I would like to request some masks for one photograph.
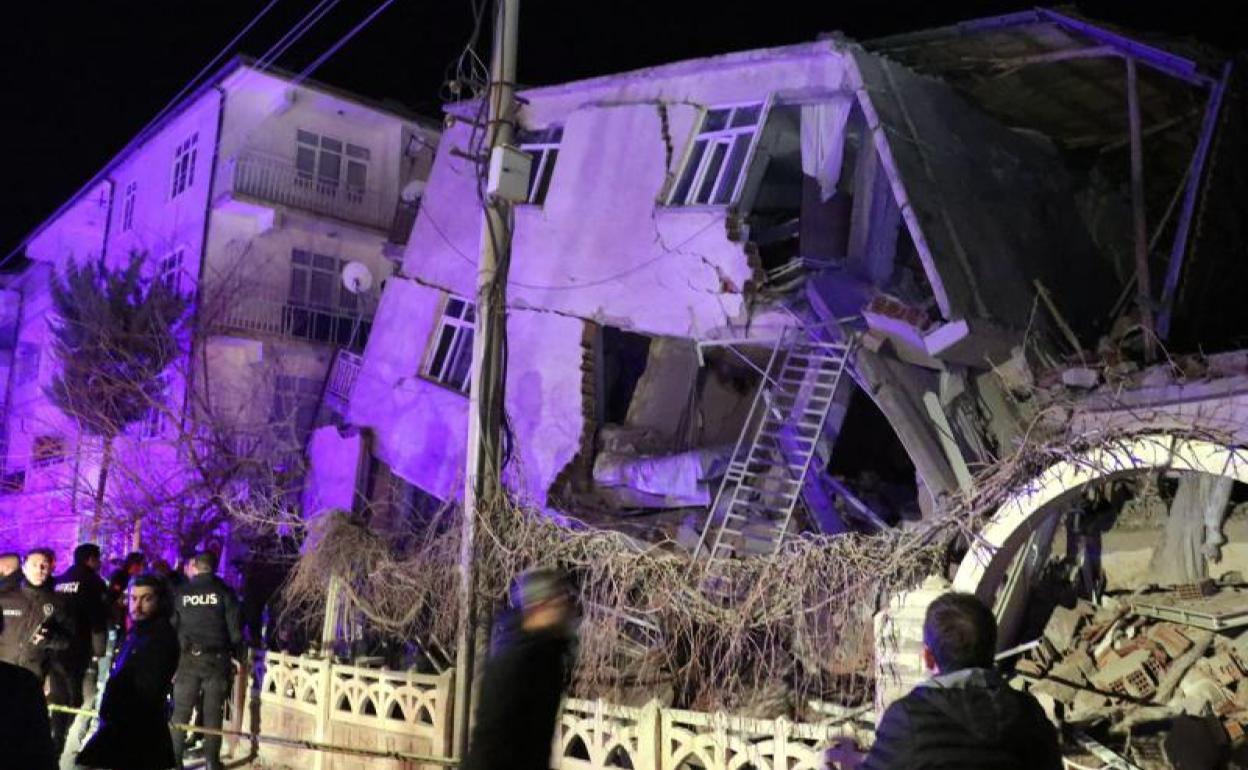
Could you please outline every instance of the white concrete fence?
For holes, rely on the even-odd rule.
[[[601,701],[569,699],[564,704],[552,752],[552,770],[818,770],[824,766],[824,748],[836,737],[854,734],[850,727],[796,723],[783,719],[753,719],[724,714],[661,708],[656,701],[642,707],[617,706]],[[258,709],[260,734],[370,749],[449,757],[451,749],[451,672],[436,676],[339,665],[322,660],[268,653],[257,702],[245,713]],[[260,743],[260,758],[271,765],[306,770],[415,770],[419,763],[387,759],[374,759]]]

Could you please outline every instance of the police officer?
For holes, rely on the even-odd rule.
[[[0,611],[3,621],[0,627],[0,659],[27,669],[42,683],[49,672],[50,653],[67,648],[72,634],[72,622],[64,608],[63,602],[52,589],[51,570],[53,561],[50,550],[39,547],[28,552],[22,564],[22,578],[14,585],[0,593]]]
[[[101,559],[100,547],[91,543],[83,543],[76,548],[73,555],[74,564],[55,580],[54,590],[61,597],[71,619],[74,632],[67,648],[53,653],[49,683],[49,702],[77,708],[94,700],[98,673],[98,660],[105,652],[109,603],[108,586],[99,574]],[[71,722],[85,729],[87,718],[75,719],[71,714],[55,713],[52,717],[53,736],[58,753],[64,747]]]
[[[174,706],[172,720],[175,724],[187,724],[194,708],[199,706],[205,728],[221,729],[224,703],[229,694],[233,671],[232,659],[242,659],[243,647],[240,625],[240,605],[233,591],[216,576],[217,555],[206,551],[196,555],[189,566],[190,580],[174,592],[174,623],[182,650],[174,685]],[[206,770],[220,770],[220,736],[209,735],[204,737],[204,757]],[[181,763],[185,745],[185,732],[175,729],[172,734],[175,754]]]

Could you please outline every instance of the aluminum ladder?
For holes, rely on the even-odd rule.
[[[763,541],[749,551],[777,553],[781,549],[821,434],[851,354],[852,341],[823,341],[810,338],[803,330],[790,330],[778,341],[773,351],[750,413],[707,517],[693,558],[695,565],[702,559],[708,567],[718,561],[746,553],[746,525],[752,525],[750,535]]]

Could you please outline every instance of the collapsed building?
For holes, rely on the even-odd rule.
[[[977,477],[1038,433],[1082,449],[1090,436],[1203,437],[1226,449],[1243,444],[1245,306],[1232,293],[1244,276],[1241,74],[1221,55],[1178,41],[1149,41],[1067,13],[1038,10],[860,44],[829,36],[809,44],[725,55],[520,92],[517,143],[533,160],[526,202],[515,206],[507,314],[508,485],[547,513],[680,545],[709,561],[775,552],[802,530],[836,534],[918,526],[949,500],[974,494]],[[338,419],[311,438],[307,509],[367,508],[412,516],[460,496],[463,481],[480,213],[477,107],[460,103],[446,111],[446,128],[400,269],[387,281],[364,356],[339,356],[330,378]],[[1148,582],[1184,586],[1248,563],[1238,504],[1248,497],[1223,465],[1170,462],[1188,451],[1171,445],[1165,460],[1129,462],[1080,476],[1023,515],[1008,507],[986,526],[991,553],[968,553],[953,583],[995,602],[1007,647],[1044,628],[1039,592],[1060,565],[1085,604],[1072,609],[1121,658],[1135,660],[1101,619],[1107,593],[1139,591]],[[1035,646],[1018,670],[1043,678],[1069,650]],[[1151,644],[1176,655],[1188,636],[1167,626]],[[1142,695],[1129,673],[1101,684]],[[1243,638],[1208,647],[1233,657]]]

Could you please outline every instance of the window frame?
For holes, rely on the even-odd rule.
[[[315,190],[319,194],[335,197],[341,192],[350,203],[362,203],[368,191],[369,167],[371,163],[371,148],[316,131],[296,127],[295,140],[295,164],[296,184]],[[312,168],[310,172],[300,167],[300,151],[311,152]],[[335,177],[323,176],[321,172],[328,159],[336,161]],[[351,183],[352,169],[363,170],[362,184]]]
[[[438,322],[429,340],[421,369],[421,377],[457,393],[468,395],[472,380],[472,350],[475,343],[475,328],[476,306],[474,301],[454,294],[446,294],[439,312]],[[468,363],[461,382],[455,382],[456,365],[462,355],[468,355]],[[451,312],[454,303],[460,303],[461,308],[458,316]],[[442,341],[448,331],[450,336],[444,348]]]
[[[185,291],[183,280],[186,275],[185,260],[186,247],[179,247],[168,252],[158,263],[155,279],[176,293],[181,294]]]
[[[525,201],[522,205],[543,207],[551,186],[561,148],[564,130],[563,125],[553,125],[541,130],[527,131],[518,131],[515,144],[517,148],[531,156],[530,176]]]
[[[180,195],[194,186],[195,170],[198,148],[198,131],[194,131],[190,136],[177,145],[175,149],[172,167],[170,200],[175,199]]]
[[[774,101],[770,94],[766,99],[702,106],[695,128],[686,144],[677,172],[670,179],[670,187],[660,196],[664,206],[675,208],[724,208],[738,204],[743,191]],[[726,200],[717,201],[721,187],[724,183],[723,174],[730,165],[736,138],[750,133],[733,188]],[[709,162],[706,148],[722,146],[726,148],[716,171],[716,178],[706,201],[699,201],[700,191],[705,185]],[[760,110],[757,119],[747,126],[731,126],[737,110],[756,107]],[[704,128],[710,114],[727,110],[724,127],[708,131]],[[692,163],[697,164],[683,196],[678,195]],[[698,151],[699,144],[704,142],[703,149]]]
[[[121,232],[130,232],[133,228],[133,219],[137,193],[137,181],[130,181],[126,187],[123,196],[122,216],[120,226]]]
[[[69,451],[68,442],[64,436],[57,434],[40,434],[33,437],[30,452],[29,467],[37,469],[47,468],[67,461],[69,457]],[[41,451],[41,446],[46,447],[55,451]]]
[[[158,399],[160,403],[149,405],[142,418],[138,421],[137,434],[140,439],[152,440],[162,437],[168,427],[168,400],[172,382],[169,370],[167,370],[156,377],[160,385]]]

